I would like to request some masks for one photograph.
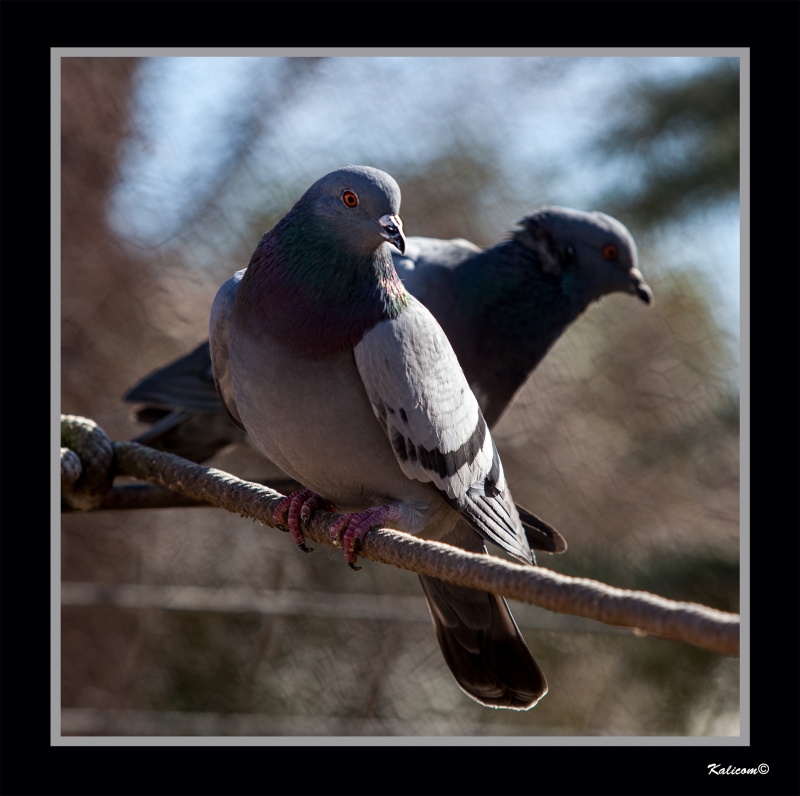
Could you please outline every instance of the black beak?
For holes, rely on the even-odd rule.
[[[649,306],[653,306],[654,300],[652,291],[648,285],[644,282],[641,273],[635,268],[630,269],[631,282],[629,288],[629,292],[636,295],[645,303]]]
[[[382,228],[382,234],[384,238],[395,246],[403,255],[405,251],[405,238],[403,232],[403,225],[399,216],[386,214],[379,219],[379,223]]]
[[[649,306],[653,306],[654,302],[652,291],[649,286],[644,283],[639,283],[636,287],[636,293],[642,301],[643,301]]]

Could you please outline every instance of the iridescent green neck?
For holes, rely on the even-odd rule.
[[[254,334],[265,333],[281,341],[301,355],[316,358],[356,345],[367,331],[383,320],[396,318],[408,305],[409,295],[395,272],[388,244],[383,244],[371,252],[356,252],[322,224],[311,211],[298,203],[260,242],[243,279],[237,297],[237,311],[243,309]]]

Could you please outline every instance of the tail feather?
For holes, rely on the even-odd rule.
[[[132,441],[160,450],[175,454],[195,462],[201,463],[211,458],[221,449],[235,442],[242,442],[246,436],[228,418],[225,414],[218,413],[174,410],[158,420],[146,431]]]
[[[166,366],[151,373],[140,381],[125,394],[124,400],[131,403],[143,403],[175,409],[182,409],[200,412],[223,413],[223,408],[214,385],[209,344],[207,340],[191,352]]]
[[[564,553],[567,548],[567,543],[563,536],[554,528],[531,512],[516,503],[517,510],[531,548],[552,553]]]
[[[132,441],[145,445],[149,445],[152,441],[156,440],[163,434],[174,429],[175,427],[184,422],[189,418],[189,412],[178,410],[174,410],[165,414],[160,418],[153,422],[149,429],[136,437]],[[150,406],[141,411],[136,413],[136,418],[142,422],[147,422],[146,418],[147,414],[155,414]]]
[[[545,676],[531,654],[516,625],[504,598],[490,593],[457,586],[432,577],[419,575],[426,596],[440,646],[445,660],[458,684],[470,697],[487,706],[526,710],[534,706],[547,692],[548,688]]]

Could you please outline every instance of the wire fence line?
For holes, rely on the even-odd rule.
[[[250,613],[277,616],[295,616],[430,624],[431,619],[426,598],[393,594],[370,594],[290,590],[277,590],[227,586],[214,587],[190,585],[131,583],[114,584],[91,582],[63,581],[61,585],[61,605],[78,607],[109,606],[124,609],[148,609],[226,613]],[[527,604],[515,603],[513,609],[516,623],[521,628],[540,631],[549,630],[563,632],[627,634],[626,629],[600,623],[580,617],[551,613]]]
[[[293,715],[278,716],[254,713],[225,714],[209,712],[153,711],[86,708],[61,708],[61,727],[63,735],[120,736],[178,736],[173,743],[182,744],[181,736],[212,737],[237,736],[239,743],[246,742],[248,737],[269,736],[286,736],[294,740],[283,745],[294,744],[297,737],[302,737],[304,743],[319,743],[318,738],[328,736],[407,736],[409,744],[418,745],[422,736],[477,736],[475,745],[483,745],[482,736],[573,736],[577,734],[573,727],[517,725],[497,722],[473,724],[440,716],[425,722],[392,718],[370,718]],[[609,735],[603,729],[581,728],[579,734],[592,736]],[[443,743],[451,744],[453,740],[446,738]]]
[[[693,603],[673,601],[642,591],[620,589],[589,579],[565,576],[543,568],[511,563],[492,556],[474,554],[440,542],[425,541],[400,531],[374,528],[363,540],[357,554],[374,561],[530,603],[554,612],[589,618],[600,622],[692,644],[716,652],[737,656],[739,651],[740,616]],[[192,500],[206,502],[273,527],[272,513],[285,496],[274,490],[192,462],[130,442],[110,442],[103,431],[92,421],[82,417],[62,415],[61,429],[62,461],[62,499],[71,509],[86,510],[100,505],[112,488],[114,474],[122,474],[166,488]],[[317,509],[304,535],[311,541],[331,546],[339,546],[329,533],[338,515]],[[77,476],[74,459],[65,450],[75,452],[82,466]]]

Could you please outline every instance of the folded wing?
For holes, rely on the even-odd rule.
[[[500,458],[478,404],[469,387],[450,344],[440,326],[424,306],[412,297],[406,310],[396,319],[383,321],[366,333],[355,349],[355,359],[374,411],[385,429],[402,470],[410,478],[433,484],[482,537],[527,562],[533,561],[530,547],[506,483]]]

